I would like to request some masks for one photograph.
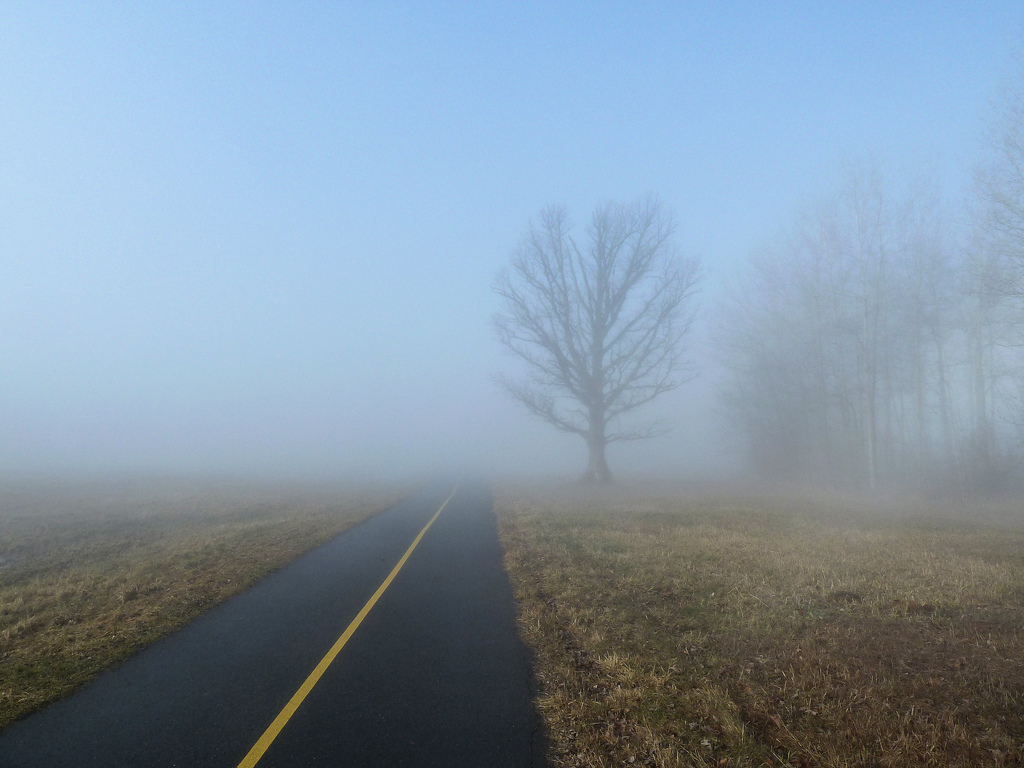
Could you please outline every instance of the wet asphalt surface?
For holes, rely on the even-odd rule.
[[[259,768],[294,766],[389,766],[501,768],[543,766],[543,737],[532,704],[531,657],[517,636],[512,593],[504,570],[490,494],[484,485],[463,482],[395,579],[257,764]],[[160,766],[237,766],[381,583],[450,492],[452,484],[431,487],[339,536],[107,673],[72,696],[0,732],[0,768]]]

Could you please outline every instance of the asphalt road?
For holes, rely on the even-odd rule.
[[[462,484],[368,614],[256,763],[259,768],[294,766],[389,766],[501,768],[542,766],[543,740],[532,704],[530,658],[517,636],[511,588],[505,575],[489,491],[479,484]],[[451,485],[433,487],[350,530],[107,673],[71,697],[0,732],[0,766],[7,768],[158,766],[238,766],[385,579],[451,491]]]

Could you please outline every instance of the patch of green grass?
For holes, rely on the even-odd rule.
[[[401,498],[395,488],[344,489],[171,483],[145,483],[130,485],[80,485],[61,488],[10,484],[0,487],[0,728],[68,693],[146,645],[179,628],[214,605],[246,589],[267,574]]]
[[[1024,513],[990,508],[968,517],[955,517],[955,510],[896,500],[870,506],[849,499],[697,496],[671,490],[543,491],[509,487],[495,494],[508,567],[517,594],[522,633],[536,653],[542,711],[549,729],[552,763],[557,766],[967,766],[1024,764]]]

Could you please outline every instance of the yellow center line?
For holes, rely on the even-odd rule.
[[[454,496],[458,487],[457,482],[451,493],[420,532],[390,573],[312,672],[241,762],[237,768],[253,768],[257,763],[318,681],[392,582],[424,535]]]

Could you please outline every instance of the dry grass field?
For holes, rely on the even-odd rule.
[[[952,507],[893,501],[871,505],[839,498],[723,495],[670,489],[557,490],[506,486],[495,493],[508,569],[518,596],[521,630],[536,654],[541,712],[546,720],[553,766],[1024,766],[1024,508]]]
[[[265,575],[395,501],[402,495],[396,487],[351,489],[241,485],[225,483],[125,482],[48,486],[24,483],[0,485],[0,727],[66,694],[145,645],[178,628],[217,603],[247,588]]]

